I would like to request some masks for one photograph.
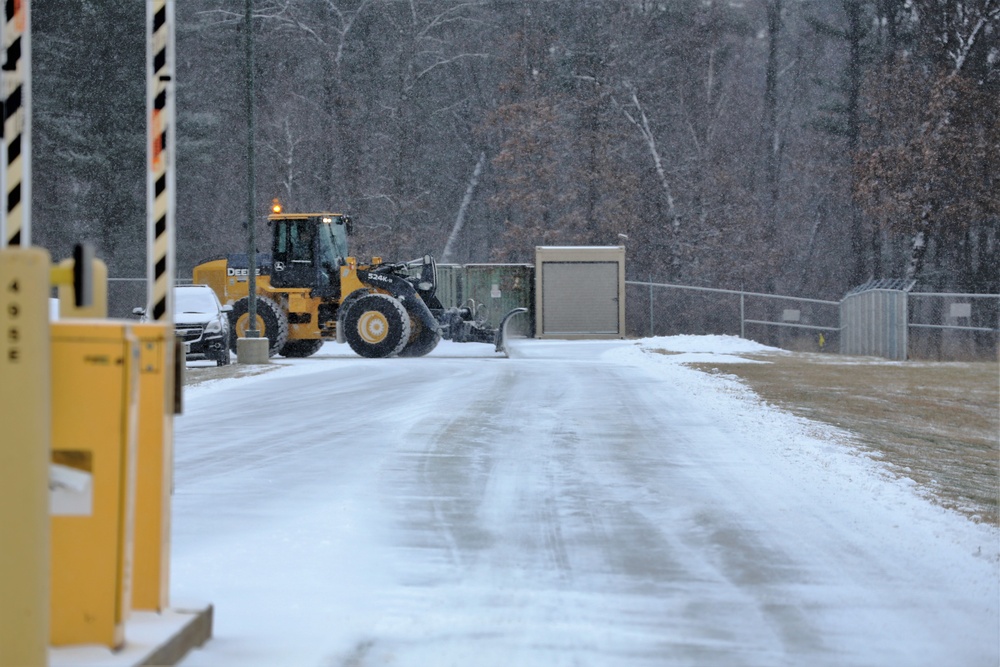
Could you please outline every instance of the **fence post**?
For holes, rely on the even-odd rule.
[[[903,308],[902,323],[903,323],[901,339],[901,360],[909,360],[908,347],[908,338],[910,317],[909,310],[909,292],[903,290]]]
[[[741,328],[741,332],[740,337],[745,339],[745,294],[741,288],[740,295],[740,310]]]
[[[653,337],[654,333],[653,306],[653,287],[652,278],[653,277],[649,276],[649,320],[650,324],[649,333],[650,337]]]

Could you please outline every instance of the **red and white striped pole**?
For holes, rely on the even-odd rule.
[[[2,15],[3,60],[0,69],[0,92],[3,107],[2,140],[0,144],[0,155],[3,204],[0,208],[0,247],[30,245],[30,167],[30,16],[28,0],[4,0]]]
[[[174,0],[147,0],[147,110],[149,121],[147,191],[148,224],[147,229],[147,273],[148,295],[147,313],[152,321],[171,321],[173,309],[172,289],[175,275],[175,147],[174,134],[175,123],[174,90]]]

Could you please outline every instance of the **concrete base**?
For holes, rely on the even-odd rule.
[[[244,364],[266,364],[270,362],[268,353],[269,347],[269,340],[265,337],[260,337],[256,338],[237,338],[237,363]]]
[[[211,605],[201,607],[197,605],[190,609],[171,609],[160,612],[132,612],[125,624],[125,643],[120,649],[113,651],[103,646],[86,645],[49,648],[49,667],[129,667],[178,665],[190,651],[203,645],[212,636],[213,610]]]

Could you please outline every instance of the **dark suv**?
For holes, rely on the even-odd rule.
[[[230,327],[227,313],[233,309],[230,305],[221,305],[214,291],[206,285],[190,285],[174,287],[174,318],[176,333],[184,342],[187,360],[215,360],[218,366],[230,364],[230,353],[229,349]]]
[[[227,313],[233,310],[231,305],[221,305],[214,291],[206,285],[186,285],[174,287],[174,319],[176,336],[183,341],[187,360],[214,360],[218,366],[230,364],[229,346],[230,325]],[[147,321],[146,309],[142,307],[135,307],[132,312],[142,321]]]
[[[208,285],[182,285],[174,288],[174,331],[184,343],[185,360],[189,361],[212,360],[218,366],[226,366],[229,362],[229,313],[234,307],[220,304],[219,299]],[[132,313],[139,316],[139,322],[146,322],[146,308],[133,308]]]

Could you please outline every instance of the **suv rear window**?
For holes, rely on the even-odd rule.
[[[175,290],[175,299],[174,308],[177,313],[216,313],[219,309],[218,302],[210,288],[202,289],[181,288]]]

